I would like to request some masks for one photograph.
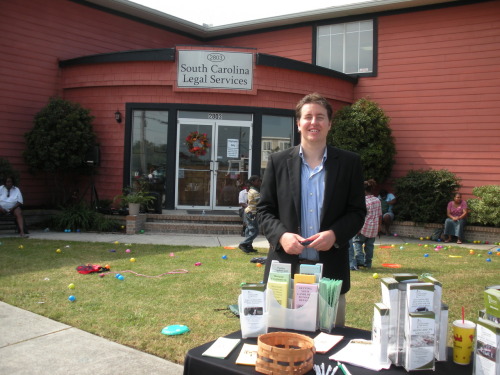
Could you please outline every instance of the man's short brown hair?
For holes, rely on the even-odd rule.
[[[319,94],[315,92],[307,95],[302,98],[297,104],[295,112],[296,118],[298,122],[301,116],[302,107],[306,104],[316,104],[320,105],[326,109],[327,111],[328,120],[331,121],[333,116],[333,109],[331,105],[326,98]]]

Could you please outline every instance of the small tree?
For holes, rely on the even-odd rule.
[[[452,199],[454,194],[460,188],[459,179],[451,172],[444,169],[440,170],[410,170],[406,176],[396,179],[394,186],[397,199],[397,203],[395,207],[395,215],[398,220],[405,220],[423,223],[443,223],[446,218],[447,203]]]
[[[332,128],[328,136],[328,143],[337,147],[360,154],[364,169],[364,176],[365,180],[374,179],[380,184],[385,182],[391,174],[396,152],[394,141],[389,124],[390,119],[386,116],[381,108],[374,102],[365,99],[361,99],[352,105],[344,107],[337,111],[333,119]]]
[[[89,169],[86,163],[86,154],[95,147],[96,136],[92,128],[92,122],[94,117],[90,115],[90,110],[82,108],[79,104],[58,98],[51,98],[47,106],[43,108],[35,117],[35,123],[33,129],[25,134],[26,146],[24,157],[32,173],[44,172],[53,178],[53,190],[53,203],[65,202],[70,193],[68,187],[71,181],[75,181],[76,177]]]

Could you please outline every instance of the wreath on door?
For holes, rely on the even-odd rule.
[[[210,143],[208,142],[208,138],[206,133],[201,134],[197,131],[192,131],[194,132],[189,133],[185,140],[189,152],[197,156],[201,156],[205,155],[207,151],[210,147]]]

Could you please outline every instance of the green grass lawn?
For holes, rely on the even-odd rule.
[[[263,268],[249,261],[254,256],[265,256],[268,250],[260,249],[258,254],[247,255],[236,249],[179,246],[93,243],[10,238],[0,239],[0,300],[13,305],[151,354],[182,364],[187,350],[239,329],[239,320],[227,310],[228,305],[237,303],[240,282],[258,282],[262,280]],[[422,241],[429,246],[403,245],[404,249],[376,247],[373,269],[352,272],[352,287],[348,295],[347,326],[370,330],[374,303],[381,300],[380,281],[372,276],[376,273],[381,277],[391,276],[394,272],[410,272],[418,275],[430,274],[443,283],[443,302],[449,305],[450,322],[461,317],[461,307],[465,306],[466,319],[476,321],[477,311],[483,308],[483,291],[486,285],[500,284],[500,256],[478,250],[472,256],[466,248],[452,247],[446,250],[434,251],[435,242]],[[101,277],[97,274],[80,275],[76,270],[77,266],[87,264],[111,265],[111,273]],[[190,328],[190,333],[177,336],[161,335],[162,328],[174,324],[184,324]],[[394,263],[403,266],[398,269],[383,268],[382,263]],[[125,277],[122,282],[113,276],[119,272]],[[70,295],[77,297],[75,303],[68,300]],[[67,288],[73,282],[75,289]],[[175,271],[184,273],[166,273]]]

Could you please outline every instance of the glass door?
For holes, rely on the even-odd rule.
[[[239,208],[238,197],[243,185],[247,181],[250,168],[249,161],[251,160],[250,156],[251,132],[251,122],[235,121],[216,121],[216,130],[215,163],[214,180],[216,189],[213,204],[213,209],[227,209],[231,210]]]
[[[209,209],[214,210],[235,209],[239,208],[238,197],[242,185],[248,178],[248,172],[250,168],[251,121],[238,121],[191,119],[180,119],[178,123],[178,160],[177,164],[176,207],[183,209]]]
[[[177,148],[178,152],[177,161],[177,170],[176,200],[178,208],[189,208],[206,209],[210,207],[212,185],[213,155],[214,123],[199,120],[183,119],[178,125],[178,141]]]

